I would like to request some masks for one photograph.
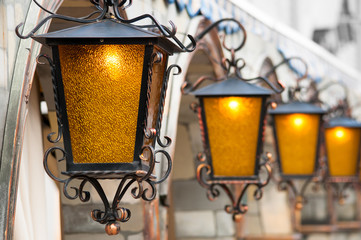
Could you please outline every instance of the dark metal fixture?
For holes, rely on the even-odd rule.
[[[298,57],[294,57],[293,59],[302,63],[305,69],[304,74],[297,79],[295,87],[289,87],[288,93],[289,103],[279,104],[275,109],[270,109],[269,113],[272,117],[272,121],[279,172],[278,186],[279,190],[285,190],[290,189],[296,197],[295,208],[301,209],[304,202],[304,193],[311,182],[319,182],[321,168],[319,162],[319,150],[321,141],[323,122],[322,118],[326,111],[316,105],[302,101],[300,95],[303,89],[300,84],[301,80],[307,78],[308,71],[306,62],[302,59]],[[299,191],[293,181],[297,179],[305,180]]]
[[[240,72],[245,65],[244,59],[237,59],[235,53],[244,46],[246,39],[246,32],[243,26],[237,21],[233,19],[223,19],[207,27],[205,31],[198,35],[203,36],[213,28],[223,21],[232,21],[236,23],[243,34],[243,39],[237,48],[227,47],[224,38],[223,47],[231,53],[231,58],[219,61],[227,76],[226,78],[217,79],[202,77],[193,84],[185,82],[181,89],[183,94],[191,94],[199,98],[199,103],[192,103],[191,108],[198,114],[202,137],[204,151],[198,155],[197,179],[201,186],[207,189],[207,197],[212,200],[219,196],[221,188],[226,193],[231,201],[231,205],[224,206],[227,213],[233,214],[233,220],[239,220],[243,214],[247,212],[247,205],[241,202],[248,188],[252,185],[257,186],[254,195],[256,199],[262,198],[262,188],[268,184],[271,176],[271,169],[270,164],[271,156],[270,152],[263,155],[263,139],[265,118],[267,107],[270,103],[266,100],[274,92],[279,93],[283,91],[284,87],[279,81],[275,87],[266,77],[258,77],[250,79],[245,79]],[[274,91],[249,83],[251,81],[260,81],[265,83]],[[241,186],[239,197],[234,195],[231,187],[237,185]],[[217,82],[197,90],[197,88],[206,80]],[[271,69],[273,73],[282,63]],[[259,173],[264,170],[266,177]]]
[[[168,80],[172,71],[177,70],[176,74],[180,74],[181,68],[177,65],[172,65],[167,68],[168,57],[174,53],[194,51],[196,41],[188,34],[191,44],[186,48],[176,37],[176,29],[172,21],[169,28],[162,25],[150,15],[146,14],[129,20],[123,18],[119,10],[130,6],[133,1],[121,0],[91,0],[97,11],[83,18],[75,18],[51,13],[34,1],[37,5],[50,14],[26,35],[20,34],[21,23],[16,28],[16,33],[21,39],[31,38],[52,48],[53,58],[44,55],[38,56],[38,63],[42,57],[47,60],[51,67],[58,126],[58,133],[49,133],[48,140],[56,145],[63,138],[65,148],[54,146],[47,150],[44,156],[44,169],[52,179],[64,184],[63,189],[64,195],[70,199],[78,198],[83,202],[89,201],[91,194],[83,189],[86,183],[92,184],[104,204],[104,210],[94,209],[91,214],[93,219],[102,224],[106,224],[105,230],[110,236],[120,232],[120,222],[127,222],[131,215],[130,209],[120,207],[120,201],[132,184],[137,184],[131,191],[132,197],[152,201],[156,195],[156,185],[164,181],[170,174],[172,163],[170,155],[163,149],[155,150],[155,145],[165,148],[171,144],[171,139],[165,136],[165,143],[159,138]],[[48,21],[54,18],[88,24],[41,35],[34,35],[37,30]],[[59,161],[66,160],[66,171],[61,173],[69,177],[64,179],[51,172],[48,166],[49,155],[55,152],[62,157]],[[112,202],[108,200],[98,179],[121,179]],[[153,173],[159,155],[163,155],[169,167],[158,180]],[[153,21],[153,25],[133,25],[143,18]],[[79,187],[69,186],[76,179],[81,180]]]

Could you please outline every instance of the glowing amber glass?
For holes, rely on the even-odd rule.
[[[217,98],[214,97],[210,98],[204,98],[204,107],[208,132],[208,136],[211,152],[214,176],[253,176],[255,173],[255,167],[259,128],[260,126],[260,117],[262,102],[262,98],[250,97],[225,97]]]
[[[356,128],[335,127],[333,128],[329,128],[325,130],[325,136],[329,169],[330,176],[355,176],[357,173],[357,164],[359,156],[360,136],[361,130]]]
[[[143,66],[145,45],[61,45],[59,49],[60,61],[69,126],[73,159],[74,163],[117,163],[133,161],[139,103]]]
[[[309,175],[313,174],[315,166],[320,120],[320,116],[315,114],[282,114],[280,115],[275,115],[275,123],[277,134],[278,145],[283,174],[288,175]]]

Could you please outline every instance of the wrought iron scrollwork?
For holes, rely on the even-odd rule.
[[[240,220],[242,215],[246,213],[248,209],[248,206],[242,202],[244,196],[248,188],[252,185],[256,187],[256,188],[253,194],[254,198],[257,200],[261,199],[263,194],[263,189],[269,182],[271,178],[272,174],[272,170],[270,165],[271,159],[271,154],[268,153],[263,156],[263,162],[259,166],[259,170],[265,170],[267,177],[263,180],[259,177],[255,180],[245,180],[240,182],[241,190],[238,197],[233,193],[229,185],[235,182],[228,180],[230,181],[224,180],[220,181],[216,180],[211,180],[209,177],[211,173],[211,167],[206,161],[206,155],[203,153],[199,153],[197,157],[199,164],[197,168],[197,179],[201,186],[207,189],[207,195],[208,199],[212,201],[216,199],[220,194],[220,190],[223,190],[226,194],[231,202],[231,204],[225,206],[225,211],[230,214],[232,214],[234,220],[236,221]]]
[[[16,27],[15,31],[18,37],[22,39],[26,39],[33,36],[40,28],[50,20],[55,19],[60,19],[65,21],[69,21],[81,23],[92,23],[108,18],[114,19],[114,21],[130,24],[135,23],[142,20],[147,19],[151,20],[154,23],[150,25],[135,25],[142,28],[157,29],[164,37],[173,39],[184,52],[191,52],[195,49],[196,45],[196,40],[190,35],[186,35],[190,41],[190,45],[186,46],[176,37],[176,27],[173,22],[169,21],[170,27],[167,27],[159,23],[153,16],[149,14],[145,14],[131,19],[124,19],[121,15],[119,9],[123,9],[127,8],[132,5],[132,0],[103,0],[101,5],[99,0],[89,0],[98,10],[93,12],[86,16],[78,18],[61,15],[53,13],[42,6],[35,0],[33,0],[41,9],[51,15],[46,17],[27,34],[24,35],[20,33],[20,28],[24,25],[21,23]],[[109,12],[110,7],[113,11],[114,15]]]
[[[120,230],[119,222],[125,222],[129,220],[131,216],[131,213],[129,209],[121,207],[120,202],[129,188],[135,184],[135,185],[130,191],[134,199],[142,199],[146,201],[152,201],[156,196],[156,189],[155,184],[158,184],[162,182],[169,176],[172,165],[170,156],[166,151],[162,150],[154,151],[153,147],[149,146],[144,146],[141,152],[148,151],[149,170],[147,172],[141,171],[126,175],[121,179],[112,202],[109,202],[101,184],[97,179],[80,173],[65,179],[62,179],[58,177],[49,169],[48,162],[52,152],[58,151],[63,155],[58,161],[65,160],[66,156],[65,150],[59,147],[52,147],[46,151],[43,162],[45,170],[52,179],[63,184],[63,194],[69,199],[78,199],[83,202],[87,202],[90,200],[91,196],[90,192],[84,190],[84,186],[88,183],[94,188],[102,201],[105,209],[95,209],[91,211],[91,216],[93,220],[106,225],[105,229],[109,235],[118,234]],[[168,168],[166,172],[159,180],[155,180],[152,174],[156,160],[156,155],[160,153],[166,156],[168,163]],[[81,180],[78,186],[70,186],[76,183],[72,180]]]
[[[305,65],[305,71],[302,76],[299,77],[297,81],[297,87],[299,81],[307,77],[308,74],[307,65],[304,60],[298,57],[294,57],[286,58],[282,61],[274,66],[270,71],[265,74],[264,77],[260,76],[253,78],[244,78],[241,73],[241,71],[246,65],[246,61],[242,58],[236,58],[236,52],[243,48],[245,44],[247,37],[246,31],[241,23],[234,19],[230,18],[225,18],[215,22],[210,25],[195,37],[196,43],[200,40],[209,32],[216,27],[221,23],[228,21],[236,23],[239,27],[242,32],[243,38],[238,47],[231,47],[226,45],[226,38],[223,38],[222,44],[223,48],[230,52],[231,55],[230,58],[223,58],[221,62],[217,62],[224,70],[227,76],[233,72],[239,79],[247,82],[250,81],[261,81],[265,83],[276,93],[280,93],[284,91],[285,87],[283,83],[278,80],[275,85],[267,78],[277,70],[277,68],[284,64],[289,64],[291,60],[298,60]],[[184,82],[181,88],[182,94],[188,94],[192,91],[196,90],[204,81],[208,81],[219,82],[225,80],[225,78],[216,79],[212,77],[204,76],[199,78],[196,82],[192,84],[187,81]]]
[[[48,141],[52,143],[56,143],[59,142],[62,136],[62,130],[63,126],[61,122],[60,108],[59,105],[58,99],[57,86],[55,74],[55,65],[54,65],[52,60],[49,56],[45,55],[39,55],[36,60],[38,64],[46,64],[40,61],[41,58],[45,58],[49,64],[51,69],[51,73],[52,81],[53,88],[54,98],[56,113],[58,128],[58,133],[55,139],[54,139],[51,137],[57,133],[54,132],[50,133],[47,137]]]
[[[315,180],[311,178],[309,178],[305,180],[305,181],[302,185],[300,189],[301,190],[298,190],[293,181],[288,179],[283,179],[279,181],[278,182],[278,190],[283,191],[291,191],[294,197],[294,208],[297,210],[301,210],[306,203],[307,203],[307,199],[305,195],[306,190],[307,190],[309,185],[312,183],[314,184],[312,190],[316,192],[319,188],[321,182],[317,181],[313,181]]]
[[[166,141],[164,144],[160,139],[160,130],[162,122],[162,118],[164,110],[166,94],[168,85],[168,81],[170,77],[171,72],[175,69],[178,71],[173,73],[173,75],[178,75],[182,73],[181,67],[175,64],[171,65],[170,65],[166,71],[163,82],[160,99],[159,106],[159,112],[156,123],[157,135],[156,134],[157,142],[160,146],[164,148],[170,146],[171,142],[171,138],[167,137],[169,136],[164,136],[164,137]]]
[[[170,174],[172,167],[172,161],[170,155],[164,150],[160,149],[154,150],[153,145],[145,145],[141,148],[139,157],[145,162],[147,162],[149,167],[147,171],[141,170],[118,177],[121,179],[112,202],[110,202],[105,194],[101,184],[95,177],[88,176],[85,172],[79,172],[64,179],[59,177],[50,170],[48,162],[53,153],[59,153],[53,155],[60,155],[60,159],[55,161],[60,162],[67,159],[67,153],[63,148],[56,146],[50,148],[45,152],[43,162],[44,168],[47,174],[55,181],[63,183],[63,194],[69,199],[78,199],[83,202],[88,202],[91,197],[90,192],[84,190],[84,186],[88,183],[94,188],[101,199],[105,209],[95,209],[91,211],[91,216],[93,220],[106,225],[105,229],[107,233],[111,235],[120,233],[120,222],[125,222],[129,220],[131,216],[130,210],[120,206],[120,202],[127,191],[131,188],[130,192],[133,198],[138,199],[142,199],[146,201],[152,201],[156,196],[156,184],[160,184],[166,180]],[[59,141],[62,135],[61,115],[58,104],[57,89],[55,78],[55,67],[51,59],[47,55],[42,55],[37,58],[39,64],[41,58],[45,58],[51,67],[56,109],[58,122],[59,132],[55,140],[51,137],[56,133],[50,133],[47,138],[50,142],[55,143]],[[167,142],[164,144],[159,139],[159,133],[156,129],[160,129],[162,119],[158,114],[158,117],[155,129],[145,129],[145,138],[156,138],[158,143],[162,147],[168,147],[171,143],[171,138],[165,137]],[[165,100],[165,94],[169,77],[173,69],[179,70],[173,74],[180,74],[181,68],[177,65],[171,65],[166,72],[163,84],[159,111],[160,116],[163,112]],[[155,158],[165,159],[167,165],[167,169],[159,179],[156,179],[153,173],[156,163],[160,163]],[[98,173],[103,174],[105,179],[107,178],[106,174],[111,174],[116,172],[107,171]],[[154,56],[155,63],[158,57]],[[80,183],[75,181],[73,180],[80,180]],[[78,187],[72,185],[78,184]]]

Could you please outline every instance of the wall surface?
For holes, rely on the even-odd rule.
[[[168,149],[174,160],[173,178],[159,186],[159,194],[153,206],[144,208],[144,203],[127,197],[122,203],[132,211],[132,217],[129,222],[122,224],[122,235],[106,238],[130,240],[147,239],[144,233],[150,224],[146,219],[155,216],[143,209],[152,209],[159,214],[159,220],[153,226],[158,235],[155,239],[178,239],[182,240],[201,239],[218,239],[227,240],[244,237],[252,239],[269,237],[291,239],[300,239],[300,235],[292,229],[291,207],[287,192],[276,191],[276,184],[272,183],[265,188],[262,200],[255,202],[251,188],[246,200],[250,208],[240,224],[235,224],[223,209],[228,200],[223,193],[215,202],[209,202],[204,189],[199,186],[195,178],[195,156],[202,148],[196,116],[187,108],[194,99],[188,96],[182,96],[180,89],[186,77],[194,81],[204,73],[217,75],[214,65],[202,56],[182,53],[171,58],[170,64],[177,63],[183,68],[184,74],[171,77],[167,95],[161,134],[170,136],[174,141],[172,146]],[[27,102],[35,69],[35,58],[40,48],[30,40],[20,40],[14,36],[15,25],[26,18],[25,33],[42,17],[38,8],[29,2],[8,0],[0,2],[0,23],[2,36],[0,44],[0,148],[2,155],[0,169],[0,192],[10,194],[0,195],[0,202],[10,202],[10,209],[1,203],[0,228],[6,239],[12,239],[5,235],[13,228],[6,217],[13,215],[18,175],[23,137],[30,128],[24,121],[28,109]],[[279,51],[285,38],[294,45],[288,46],[288,50],[303,49],[300,53],[327,65],[322,70],[330,68],[334,65],[340,64],[336,71],[349,73],[337,59],[326,54],[313,45],[309,48],[308,38],[312,36],[312,29],[334,26],[338,21],[339,17],[333,17],[338,12],[340,1],[321,1],[316,4],[327,5],[329,10],[326,17],[318,18],[318,5],[308,4],[308,9],[299,1],[290,2],[273,0],[266,3],[259,1],[251,1],[272,16],[299,30],[306,38],[291,31],[285,37],[283,24],[274,24],[271,28],[248,12],[244,12],[244,23],[248,33],[247,44],[236,56],[244,58],[247,64],[242,73],[247,77],[254,77],[260,74],[263,62],[268,58],[275,65],[284,58]],[[89,188],[94,198],[86,204],[76,201],[70,201],[61,194],[63,222],[63,232],[65,240],[85,239],[92,240],[104,238],[104,226],[93,221],[90,216],[89,210],[102,207],[93,189]],[[160,22],[166,24],[170,18],[177,25],[179,38],[185,42],[184,33],[197,34],[206,12],[191,17],[187,11],[182,11],[174,2],[161,0],[154,1],[134,1],[133,6],[127,10],[128,17],[132,18],[145,12],[153,14]],[[310,240],[359,239],[361,236],[359,231],[348,233],[313,233],[303,236]],[[317,195],[313,195],[314,201],[311,208],[305,209],[304,215],[312,219],[323,218],[326,214],[318,209],[325,208],[325,202]],[[277,77],[288,86],[295,86],[296,75],[286,65],[277,70]],[[360,85],[350,72],[348,85],[352,104],[358,104]],[[355,199],[350,198],[344,209],[340,211],[347,219],[354,208]],[[337,88],[323,96],[326,101],[342,97],[343,92]],[[273,141],[269,127],[266,133],[265,151],[273,151]],[[29,153],[29,146],[25,145],[22,159],[29,162],[38,160]],[[118,183],[112,180],[105,184],[105,191],[112,195]],[[232,6],[241,12],[245,11],[234,5],[228,4],[219,9],[232,16]],[[71,8],[85,4],[80,1],[65,1],[63,7]],[[238,43],[242,37],[237,32],[227,38],[230,43]],[[338,77],[328,76],[328,71],[322,71],[325,82],[338,81]],[[156,170],[158,175],[166,168],[161,161]],[[59,0],[47,6],[52,9],[58,8]],[[158,203],[160,195],[167,200],[164,205]],[[49,76],[44,73],[38,76],[44,80],[49,80]],[[227,52],[220,48],[219,51],[229,56]],[[304,12],[310,12],[310,16],[306,18]],[[29,227],[29,231],[34,231],[37,227]],[[333,20],[326,23],[325,18]],[[200,5],[195,2],[193,8]],[[317,72],[319,65],[313,68]],[[36,111],[30,108],[31,114]],[[357,117],[359,112],[353,112]],[[15,182],[10,187],[9,182]],[[286,93],[282,98],[287,99]],[[22,130],[25,125],[25,134]],[[31,53],[26,48],[32,49]]]

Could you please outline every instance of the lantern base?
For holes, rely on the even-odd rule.
[[[140,177],[144,176],[148,173],[149,169],[149,167],[144,165],[142,165],[142,170],[132,171],[120,170],[116,170],[96,171],[70,171],[62,172],[63,175],[68,175],[66,176],[74,177],[78,176],[85,175],[92,178],[99,179],[121,179],[130,174],[134,174]],[[154,180],[157,178],[154,174],[151,174],[149,178],[149,179]]]
[[[344,183],[356,183],[360,181],[358,176],[330,176],[327,178],[327,182]]]
[[[210,201],[212,201],[217,198],[220,194],[220,188],[226,193],[230,200],[231,204],[225,206],[225,211],[233,216],[233,220],[237,222],[242,218],[241,216],[247,212],[248,208],[247,204],[242,203],[242,200],[249,186],[254,185],[256,188],[254,192],[254,196],[257,201],[262,198],[263,191],[263,187],[267,185],[271,179],[272,171],[270,164],[271,160],[271,154],[266,153],[263,158],[263,162],[259,164],[259,171],[263,168],[267,176],[263,181],[259,176],[255,179],[251,178],[243,178],[239,179],[233,178],[216,179],[211,176],[211,166],[205,162],[205,158],[202,158],[203,154],[199,154],[198,157],[199,164],[197,168],[197,179],[201,186],[207,189],[207,196]],[[238,185],[241,187],[239,196],[236,196],[233,194],[229,185]]]

